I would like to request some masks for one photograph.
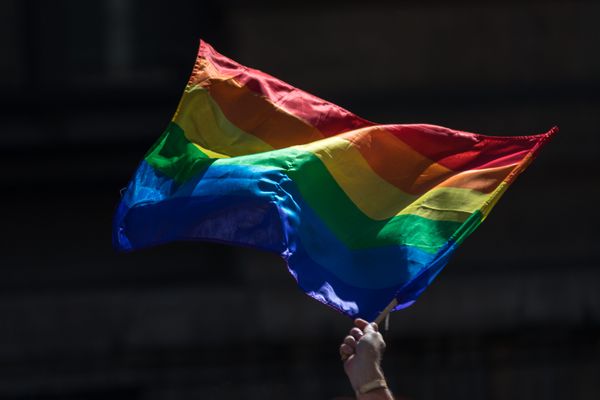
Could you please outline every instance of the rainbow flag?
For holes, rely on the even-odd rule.
[[[518,174],[522,172],[557,129],[539,135],[510,137],[484,136],[427,124],[381,125],[365,120],[340,107],[305,92],[260,71],[243,66],[217,52],[202,40],[196,63],[177,110],[164,133],[145,156],[122,198],[114,219],[114,243],[119,250],[130,250],[181,240],[204,240],[258,248],[279,254],[302,290],[313,298],[349,316],[372,320],[395,298],[398,309],[411,305],[442,269],[462,241],[475,230]],[[213,264],[199,268],[217,268]]]

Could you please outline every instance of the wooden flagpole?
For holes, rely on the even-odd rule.
[[[379,326],[381,323],[392,310],[394,308],[398,305],[398,301],[394,298],[378,316],[375,320],[374,322]]]

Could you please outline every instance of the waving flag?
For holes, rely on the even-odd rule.
[[[371,320],[395,298],[399,308],[411,305],[446,264],[458,245],[481,223],[516,176],[522,172],[557,128],[540,135],[512,137],[489,137],[426,124],[382,125],[367,121],[338,106],[318,98],[255,69],[247,68],[217,53],[211,46],[201,41],[195,67],[173,119],[141,163],[122,198],[114,220],[114,245],[120,250],[130,250],[180,240],[204,240],[260,248],[281,255],[301,289],[310,296],[350,316]]]

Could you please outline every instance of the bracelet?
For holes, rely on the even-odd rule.
[[[358,389],[358,393],[361,394],[365,394],[376,389],[381,389],[379,388],[387,389],[388,387],[386,383],[385,379],[376,379],[363,385]]]

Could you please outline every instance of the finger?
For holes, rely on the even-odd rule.
[[[367,321],[361,318],[358,318],[354,320],[354,322],[355,326],[362,330],[369,324]]]
[[[359,329],[355,327],[350,330],[349,334],[355,338],[357,342],[358,342],[363,335],[363,332]]]
[[[354,354],[354,349],[350,348],[349,347],[349,346],[345,344],[341,344],[340,347],[339,351],[341,360],[344,362],[351,356]]]
[[[344,338],[343,343],[353,348],[355,348],[357,343],[355,338],[353,336],[349,335]]]
[[[355,353],[354,348],[344,343],[340,345],[340,353],[343,357],[343,355],[349,356]]]
[[[373,323],[367,324],[367,325],[363,330],[364,334],[369,333],[374,333],[378,332],[378,326],[374,321]]]

